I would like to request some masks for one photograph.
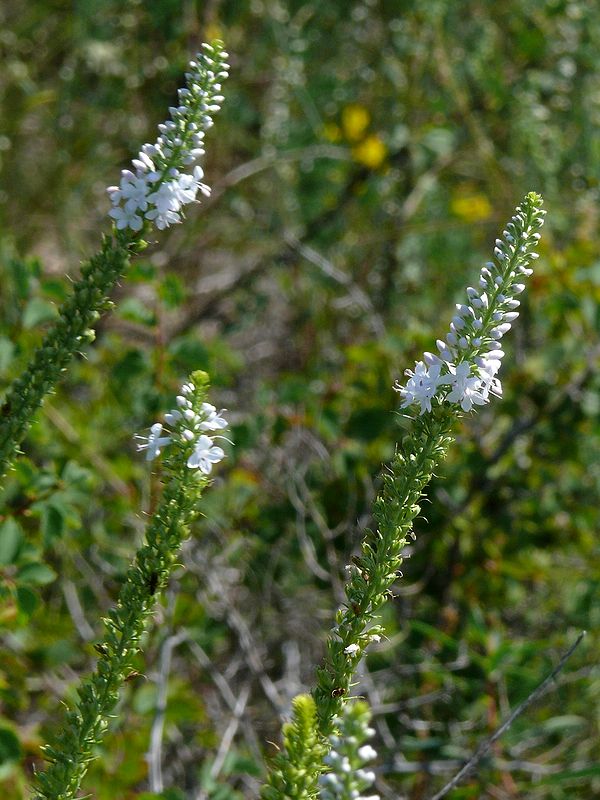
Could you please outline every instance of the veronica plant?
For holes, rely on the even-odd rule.
[[[544,217],[541,196],[528,193],[494,247],[494,258],[481,269],[478,288],[467,288],[465,303],[458,304],[445,340],[437,340],[438,354],[426,353],[413,370],[407,370],[408,381],[395,387],[402,397],[401,408],[410,410],[408,431],[398,446],[394,459],[383,475],[383,487],[372,509],[377,528],[365,532],[360,553],[347,568],[349,576],[345,589],[346,601],[337,613],[335,625],[328,639],[324,662],[317,672],[317,684],[312,694],[315,704],[315,728],[326,750],[352,686],[356,670],[368,644],[379,639],[384,632],[376,621],[378,611],[389,597],[403,560],[402,553],[413,534],[413,521],[420,512],[420,498],[452,440],[453,426],[462,413],[489,402],[492,396],[501,396],[502,388],[497,375],[504,354],[499,343],[518,315],[519,296],[525,287],[523,280],[531,274]],[[311,777],[289,794],[267,794],[268,800],[287,797],[305,800],[316,796],[321,764],[311,763]],[[306,756],[296,748],[277,759],[277,770],[285,776],[287,769],[294,771]]]
[[[177,400],[177,407],[165,416],[165,423],[155,423],[147,436],[138,437],[138,450],[145,450],[148,459],[154,459],[165,449],[162,464],[165,484],[161,503],[150,521],[145,538],[128,571],[116,605],[104,620],[104,637],[95,647],[99,655],[95,671],[80,687],[76,704],[67,710],[64,722],[54,740],[42,750],[51,766],[36,776],[34,800],[69,800],[75,796],[107,728],[109,716],[117,703],[121,686],[135,672],[133,668],[142,635],[161,589],[165,586],[183,541],[189,534],[189,526],[198,513],[198,499],[209,482],[212,469],[224,456],[224,451],[217,443],[227,425],[223,415],[207,402],[208,375],[196,371],[183,386]]]
[[[341,716],[334,721],[339,733],[330,735],[328,742],[330,750],[323,760],[329,771],[319,776],[320,800],[381,800],[377,794],[365,795],[375,781],[375,772],[364,767],[377,756],[375,749],[366,742],[376,733],[369,725],[371,718],[371,712],[366,702],[359,700],[346,705]]]
[[[318,789],[316,781],[323,759],[327,752],[327,748],[318,731],[315,700],[309,695],[298,695],[292,702],[292,720],[284,724],[282,729],[283,747],[272,763],[267,782],[261,789],[261,800],[279,800],[283,798],[316,798]]]
[[[213,115],[222,107],[221,82],[228,74],[227,54],[217,39],[211,44],[203,44],[203,51],[190,63],[184,88],[179,89],[179,105],[170,109],[171,118],[158,126],[159,135],[154,144],[144,144],[131,169],[123,170],[119,186],[110,186],[108,191],[112,205],[109,214],[114,223],[112,235],[104,237],[101,250],[85,264],[69,298],[60,309],[58,319],[46,335],[23,374],[12,383],[0,409],[0,477],[6,472],[31,423],[33,416],[77,352],[95,337],[93,328],[103,312],[112,306],[109,295],[117,280],[126,272],[131,256],[145,248],[144,236],[155,226],[161,230],[183,220],[183,206],[195,201],[198,193],[208,195],[211,189],[202,182],[203,172],[197,162],[204,154],[203,144],[205,133],[213,124]]]

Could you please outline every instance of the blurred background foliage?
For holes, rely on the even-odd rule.
[[[349,559],[368,520],[380,473],[402,428],[392,383],[442,332],[465,285],[471,283],[513,207],[527,190],[543,192],[549,214],[539,262],[504,366],[505,399],[462,421],[457,442],[433,486],[394,601],[383,614],[389,639],[372,649],[356,690],[373,704],[380,758],[376,788],[384,798],[430,797],[543,677],[582,628],[590,633],[549,696],[521,718],[452,798],[555,800],[600,796],[599,552],[600,264],[598,241],[600,142],[600,14],[596,0],[456,0],[294,0],[156,0],[13,0],[0,6],[0,391],[18,374],[69,289],[69,280],[107,228],[105,189],[165,116],[188,60],[201,41],[219,34],[233,57],[225,107],[208,139],[206,170],[214,194],[181,225],[157,237],[117,291],[116,308],[40,414],[15,470],[2,489],[0,524],[0,796],[20,800],[47,733],[61,722],[62,704],[94,662],[93,644],[160,491],[160,480],[135,453],[132,436],[155,420],[190,369],[210,371],[215,403],[229,409],[235,443],[204,502],[204,511],[148,638],[140,673],[127,684],[120,712],[85,785],[95,799],[230,800],[255,796],[263,753],[271,754],[292,695],[311,684]]]

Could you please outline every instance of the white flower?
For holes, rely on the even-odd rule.
[[[151,426],[149,437],[135,436],[144,443],[138,444],[138,451],[147,450],[146,460],[152,460],[160,454],[161,448],[169,444],[172,440],[170,436],[161,436],[163,428],[162,424],[157,422]]]
[[[150,189],[149,185],[145,177],[138,177],[129,171],[125,169],[122,173],[122,177],[118,194],[120,200],[125,198],[125,210],[129,212],[144,211],[148,208],[148,196]],[[115,192],[111,198],[114,204]]]
[[[216,407],[210,403],[202,402],[200,413],[196,413],[192,408],[192,404],[189,398],[195,390],[192,383],[182,385],[181,394],[176,397],[176,401],[179,408],[173,409],[165,415],[166,422],[170,425],[174,425],[184,420],[197,431],[211,431],[222,430],[228,427],[228,422],[223,416],[224,410],[217,412]]]
[[[501,351],[495,351],[487,354],[488,355],[477,360],[479,374],[481,377],[481,393],[485,401],[489,401],[489,395],[492,394],[498,397],[502,397],[502,384],[495,374],[499,371],[501,364],[500,358],[505,354]]]
[[[449,374],[442,382],[446,384],[450,384],[452,388],[445,399],[450,402],[460,403],[461,407],[464,411],[468,411],[472,409],[473,404],[481,405],[485,404],[486,400],[482,393],[482,381],[480,377],[471,375],[471,365],[467,362],[462,362],[456,366],[449,365]]]
[[[371,745],[367,744],[358,749],[357,753],[360,759],[364,761],[364,762],[372,760],[377,757],[377,753]]]
[[[158,213],[162,215],[170,211],[176,212],[181,208],[181,203],[177,196],[177,181],[165,181],[160,184],[157,190],[150,195],[148,199],[155,206]]]
[[[183,418],[183,416],[179,410],[173,408],[170,413],[165,413],[164,417],[167,424],[171,425],[175,424]]]
[[[163,435],[163,426],[159,423],[153,424],[148,437],[135,437],[142,440],[139,449],[148,451],[147,456],[149,460],[156,457],[164,445],[173,442],[185,453],[187,468],[196,469],[206,475],[210,474],[214,465],[223,459],[225,455],[223,449],[215,444],[214,439],[204,433],[205,430],[223,430],[228,424],[221,412],[217,413],[215,406],[206,402],[198,402],[196,388],[192,382],[182,384],[181,393],[176,398],[176,407],[164,415],[165,421],[172,429]]]
[[[147,211],[144,215],[146,219],[154,221],[158,229],[163,230],[163,229],[181,221],[181,217],[178,212],[181,207],[181,203],[177,195],[177,181],[167,181],[160,184],[157,190],[148,196],[148,200],[154,207]]]
[[[159,230],[163,230],[173,224],[181,222],[181,215],[173,211],[167,211],[161,214],[157,209],[153,209],[145,213],[145,218],[155,222],[156,226]]]
[[[465,411],[489,401],[491,395],[502,396],[502,386],[497,376],[504,354],[500,347],[500,341],[518,317],[519,301],[514,297],[524,290],[525,284],[514,282],[521,275],[527,277],[532,273],[530,265],[538,256],[533,250],[541,236],[535,230],[541,228],[545,213],[541,208],[541,198],[533,193],[525,197],[524,206],[519,206],[494,248],[494,260],[486,263],[481,270],[477,288],[470,286],[466,288],[466,302],[457,304],[446,338],[436,340],[439,356],[427,353],[423,356],[426,363],[418,362],[414,372],[406,371],[409,378],[405,386],[395,386],[403,397],[403,409],[414,403],[420,403],[420,414],[432,410],[431,402],[440,386],[451,386],[449,391],[439,393],[440,401],[460,404]]]
[[[360,649],[359,645],[355,644],[350,644],[344,649],[344,653],[348,655],[353,656],[359,653]]]
[[[219,46],[204,45],[204,49],[190,65],[190,70],[186,75],[186,87],[178,90],[179,104],[168,109],[172,118],[158,125],[159,134],[154,144],[146,143],[131,163],[135,171],[124,170],[119,187],[109,187],[108,191],[114,208],[110,213],[119,229],[130,228],[135,231],[142,230],[144,219],[154,223],[159,230],[182,221],[181,206],[194,201],[198,192],[209,197],[210,189],[202,180],[204,174],[200,166],[192,166],[204,153],[204,132],[213,125],[212,115],[219,111],[222,100],[220,80],[228,75],[227,55]],[[180,168],[192,168],[191,172],[181,173]],[[140,210],[144,216],[137,215]]]
[[[369,784],[374,783],[376,777],[374,771],[360,769],[356,771],[356,778],[362,782]]]
[[[352,772],[352,766],[348,757],[349,756],[343,756],[341,760],[340,759],[339,770],[343,773],[348,774]]]
[[[323,761],[327,765],[336,768],[341,764],[341,760],[342,756],[333,748],[328,754],[324,756]]]
[[[201,435],[197,440],[194,451],[187,461],[187,466],[192,469],[197,468],[206,475],[210,474],[213,465],[221,461],[225,455],[223,449],[214,445],[213,439],[205,435]]]
[[[109,214],[115,221],[117,229],[124,229],[128,227],[135,231],[141,230],[143,223],[143,219],[133,211],[126,208],[122,208],[119,206],[115,206],[109,212]]]
[[[185,401],[186,405],[182,407],[182,410],[174,409],[164,415],[166,423],[170,425],[175,425],[183,420],[195,426],[199,418],[199,417],[193,410],[190,403],[183,398],[177,398]]]
[[[196,166],[193,171],[193,175],[185,174],[179,175],[174,183],[174,192],[177,198],[182,205],[195,201],[198,190],[206,196],[210,196],[210,188],[206,184],[202,183],[201,179],[204,174],[200,166]]]
[[[399,386],[394,387],[404,398],[401,408],[405,408],[414,403],[420,403],[420,415],[427,411],[431,412],[431,400],[435,395],[438,388],[443,382],[440,375],[441,368],[441,364],[432,364],[428,369],[424,362],[421,361],[416,364],[414,372],[406,369],[406,373],[410,378],[405,387]]]
[[[367,800],[364,792],[370,788],[375,779],[375,772],[364,768],[366,763],[376,757],[376,751],[364,741],[375,733],[368,725],[368,714],[359,710],[359,717],[354,714],[352,707],[346,707],[344,713],[334,721],[340,732],[329,737],[330,752],[323,758],[323,762],[330,770],[319,777],[320,795],[321,800]],[[378,795],[369,795],[368,800],[379,800]]]
[[[222,416],[223,410],[217,413],[216,407],[208,403],[202,403],[202,412],[207,416],[199,423],[198,428],[201,430],[221,430],[227,427],[228,425],[227,421]]]
[[[342,788],[340,778],[334,773],[327,773],[319,777],[319,783],[323,786],[328,786],[335,790]]]

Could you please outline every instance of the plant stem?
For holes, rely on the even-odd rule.
[[[138,551],[128,571],[116,605],[105,619],[105,635],[96,648],[100,656],[94,672],[81,686],[75,707],[68,710],[64,724],[52,743],[42,749],[50,765],[46,771],[36,775],[34,800],[70,800],[74,798],[107,728],[110,715],[117,702],[122,684],[134,674],[133,664],[140,647],[140,640],[159,592],[166,583],[182,542],[189,532],[189,524],[197,514],[196,503],[200,491],[209,480],[186,466],[186,455],[175,454],[171,468],[172,477],[163,494],[163,499],[148,528],[145,542]]]
[[[391,595],[391,588],[397,577],[414,519],[420,512],[419,501],[437,466],[441,461],[451,440],[450,432],[455,415],[440,406],[434,413],[415,418],[412,432],[407,434],[389,468],[383,475],[383,489],[374,504],[373,513],[377,526],[375,531],[367,530],[362,545],[360,557],[353,559],[350,578],[345,587],[346,602],[338,613],[335,626],[327,641],[327,651],[323,665],[317,670],[317,685],[313,693],[316,705],[320,733],[325,737],[331,735],[334,725],[333,721],[339,714],[349,691],[354,673],[365,649],[377,628],[369,628],[378,610]]]
[[[317,684],[311,696],[315,709],[310,720],[299,718],[299,705],[294,705],[291,723],[284,727],[284,749],[270,766],[268,776],[261,793],[262,800],[311,800],[317,796],[319,776],[323,770],[323,763],[317,756],[328,752],[330,745],[328,738],[335,732],[336,723],[352,685],[352,678],[367,645],[381,629],[372,623],[379,608],[391,595],[391,587],[396,580],[413,521],[420,511],[418,502],[452,439],[450,432],[457,414],[439,405],[433,413],[418,417],[411,422],[411,430],[402,441],[388,471],[383,474],[383,488],[374,504],[373,514],[377,525],[376,531],[366,530],[360,557],[353,559],[350,578],[345,587],[346,602],[337,614],[336,624],[327,642],[327,652],[323,663],[317,671]],[[290,739],[289,730],[304,730],[303,736]]]
[[[133,235],[117,232],[115,238],[105,236],[101,250],[82,267],[80,279],[75,283],[72,295],[61,307],[58,318],[46,335],[21,376],[14,380],[0,408],[0,478],[6,473],[33,420],[34,414],[41,405],[45,396],[51,392],[73,357],[85,343],[93,341],[94,335],[93,327],[100,317],[101,313],[110,307],[109,295],[119,277],[126,272],[131,255],[143,247],[141,234]]]

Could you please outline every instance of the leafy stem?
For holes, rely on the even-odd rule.
[[[47,333],[24,372],[12,383],[0,408],[0,477],[6,473],[17,451],[46,395],[52,392],[61,375],[77,352],[95,337],[93,328],[103,312],[111,306],[109,295],[118,279],[126,272],[132,254],[141,250],[145,245],[140,234],[117,232],[114,237],[105,236],[101,250],[82,267],[80,279],[75,283],[72,294],[59,310],[59,317]]]
[[[95,670],[80,688],[75,706],[68,709],[64,723],[52,742],[42,749],[50,765],[47,770],[36,775],[34,800],[70,800],[74,798],[107,728],[110,715],[118,701],[120,688],[133,673],[134,660],[140,649],[140,642],[158,595],[166,583],[182,543],[189,533],[189,525],[198,513],[197,502],[201,491],[209,481],[208,475],[189,466],[191,443],[184,438],[173,436],[173,443],[164,459],[164,472],[168,481],[163,493],[163,498],[148,527],[145,539],[128,570],[115,607],[110,610],[104,621],[105,630],[102,640],[95,646],[99,656]],[[199,410],[206,399],[206,376],[202,373],[194,373],[193,395],[189,403]]]

